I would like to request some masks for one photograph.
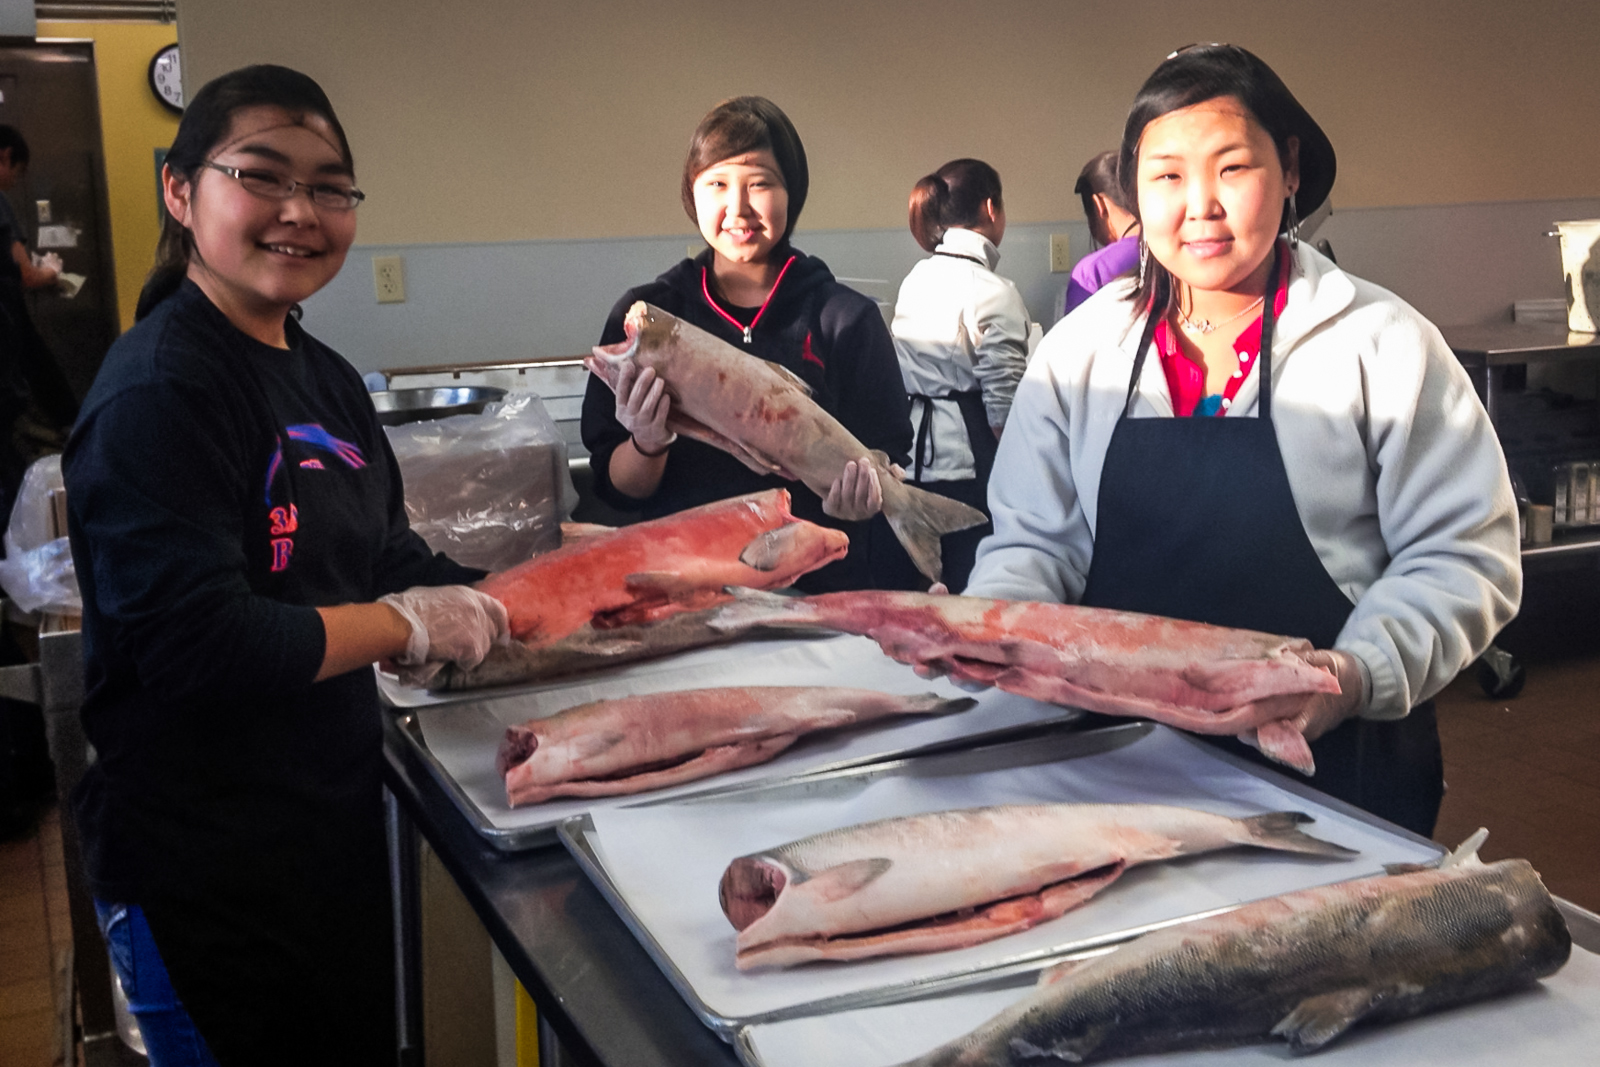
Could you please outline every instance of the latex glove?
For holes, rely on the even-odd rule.
[[[847,462],[839,478],[835,480],[823,502],[823,512],[830,517],[847,521],[861,521],[872,518],[882,510],[882,492],[877,472],[868,457]]]
[[[616,399],[615,416],[630,434],[637,449],[642,453],[656,454],[663,451],[676,441],[678,435],[666,428],[671,402],[665,390],[665,382],[649,367],[639,370],[633,361],[626,361],[619,372],[615,394]]]
[[[1308,744],[1364,710],[1370,683],[1365,666],[1356,656],[1337,650],[1316,650],[1303,656],[1306,662],[1331,671],[1339,681],[1341,692],[1337,694],[1318,693],[1276,696],[1246,705],[1260,725],[1239,735],[1241,741],[1259,749],[1267,756],[1311,775],[1316,770]]]
[[[415,668],[427,663],[452,662],[467,670],[481,663],[492,645],[509,643],[509,618],[505,606],[493,597],[464,585],[431,587],[420,586],[382,597],[380,601],[395,609],[410,625],[411,633],[405,653],[394,658],[396,665]]]

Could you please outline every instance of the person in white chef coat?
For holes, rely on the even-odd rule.
[[[1118,170],[1142,223],[1141,270],[1102,289],[1050,331],[1018,389],[990,488],[995,533],[982,544],[967,592],[971,595],[1087,604],[1308,638],[1316,661],[1338,677],[1340,694],[1274,698],[1256,705],[1254,723],[1304,735],[1316,760],[1313,786],[1422,834],[1431,834],[1442,794],[1442,760],[1431,698],[1482,651],[1517,610],[1521,589],[1517,517],[1503,454],[1473,387],[1435,327],[1395,295],[1345,272],[1296,238],[1297,221],[1325,201],[1335,178],[1335,152],[1321,129],[1264,61],[1235,45],[1199,45],[1169,55],[1139,90],[1126,124]]]
[[[918,181],[910,195],[909,228],[920,246],[933,255],[915,265],[900,287],[891,333],[911,406],[914,448],[910,473],[913,484],[986,511],[987,489],[997,445],[1027,360],[1030,322],[1017,286],[996,272],[1006,224],[1000,177],[992,166],[977,159],[953,160]],[[963,591],[979,541],[991,531],[987,524],[944,538],[943,580],[953,592]]]

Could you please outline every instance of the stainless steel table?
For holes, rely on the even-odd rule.
[[[386,782],[403,815],[431,845],[483,923],[489,935],[561,1042],[563,1062],[619,1067],[738,1067],[734,1051],[697,1020],[569,854],[558,845],[520,853],[499,852],[480,839],[401,737],[391,714],[385,713]]]

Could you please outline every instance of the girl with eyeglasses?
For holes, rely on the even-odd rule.
[[[764,97],[738,97],[723,102],[704,117],[692,137],[681,180],[681,202],[708,246],[700,255],[683,260],[650,283],[629,290],[615,305],[601,334],[602,345],[624,340],[623,318],[634,301],[645,300],[758,358],[778,364],[809,385],[814,400],[870,449],[882,450],[903,467],[911,444],[906,397],[890,335],[874,301],[838,282],[824,262],[795,248],[791,238],[808,193],[809,175],[804,146],[786,113]],[[671,399],[651,369],[635,374],[627,367],[614,393],[595,377],[589,382],[580,422],[598,497],[613,507],[654,518],[732,496],[777,487],[790,490],[795,516],[849,533],[850,555],[801,578],[796,586],[808,592],[874,587],[921,588],[925,586],[881,514],[882,494],[871,465],[852,461],[823,498],[800,482],[753,472],[726,451],[667,431]]]
[[[165,220],[157,261],[139,301],[137,324],[111,347],[64,454],[71,546],[84,601],[85,731],[98,756],[72,798],[91,890],[118,971],[154,1064],[394,1063],[395,1047],[393,952],[380,774],[381,723],[372,662],[476,664],[507,629],[504,606],[465,585],[484,575],[433,553],[407,526],[399,471],[357,371],[298,325],[298,306],[336,276],[354,239],[359,199],[348,142],[327,98],[312,79],[283,67],[252,66],[208,82],[189,103],[162,172]]]
[[[1241,48],[1209,44],[1181,51],[1160,65],[1140,89],[1127,119],[1117,172],[1144,230],[1136,276],[1113,282],[1049,332],[1018,390],[990,488],[995,534],[982,544],[968,593],[1130,610],[1308,638],[1313,661],[1338,677],[1341,694],[1275,698],[1253,706],[1247,736],[1284,756],[1308,746],[1316,767],[1308,784],[1425,835],[1432,833],[1442,793],[1442,762],[1431,698],[1482,651],[1517,609],[1521,587],[1517,517],[1504,457],[1472,385],[1435,327],[1391,293],[1351,276],[1296,238],[1296,221],[1323,203],[1334,181],[1335,156],[1328,138],[1265,62]]]

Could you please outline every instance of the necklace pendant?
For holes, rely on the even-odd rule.
[[[750,344],[752,340],[752,326],[745,326],[743,329],[743,340],[745,344]]]
[[[1192,323],[1193,327],[1203,335],[1207,335],[1216,330],[1217,326],[1213,325],[1209,320],[1202,319]]]

